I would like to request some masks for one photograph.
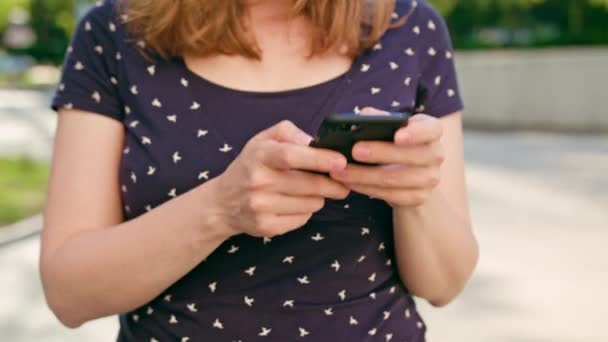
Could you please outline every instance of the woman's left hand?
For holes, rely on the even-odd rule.
[[[368,141],[356,143],[352,150],[353,158],[361,162],[379,164],[379,166],[370,166],[350,164],[341,172],[331,172],[330,176],[344,184],[352,190],[375,198],[384,200],[394,209],[420,206],[429,198],[433,190],[440,183],[440,167],[444,159],[444,153],[440,140],[442,136],[442,127],[440,119],[424,114],[417,114],[410,118],[407,126],[400,129],[396,132],[393,142]],[[366,108],[360,114],[365,115],[381,115],[387,112],[371,108]]]

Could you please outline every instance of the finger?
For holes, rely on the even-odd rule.
[[[356,185],[351,188],[353,191],[375,198],[384,200],[389,203],[404,206],[418,206],[425,202],[429,195],[428,191],[420,190],[413,190],[395,189],[361,185]]]
[[[350,191],[348,188],[341,183],[325,175],[319,175],[304,171],[294,170],[287,171],[277,171],[276,182],[273,188],[269,190],[275,190],[286,195],[295,196],[313,196],[336,199],[343,199],[347,197]]]
[[[409,119],[407,125],[396,132],[394,141],[399,145],[412,145],[428,143],[439,140],[442,135],[442,124],[440,119],[424,114],[417,114]]]
[[[292,121],[284,120],[273,126],[257,134],[252,140],[272,140],[280,142],[292,143],[307,146],[314,138],[296,126]]]
[[[353,148],[352,154],[354,159],[361,162],[376,164],[399,164],[413,166],[422,166],[437,165],[442,163],[444,158],[444,152],[441,144],[438,142],[422,145],[396,145],[395,143],[374,141],[367,141],[363,142],[358,142]]]
[[[378,166],[366,166],[349,164],[344,171],[330,173],[331,177],[344,184],[352,190],[354,186],[369,186],[387,188],[417,189],[430,188],[435,187],[440,182],[440,172],[438,168],[415,167],[406,167],[398,165]]]
[[[264,234],[269,235],[268,237],[284,234],[302,227],[310,220],[311,214],[308,214],[284,215],[272,215],[270,219],[269,218],[269,223],[265,230],[269,230],[270,234]]]
[[[380,110],[373,107],[364,107],[360,112],[361,115],[390,115],[390,113],[386,111]]]
[[[325,201],[324,198],[317,196],[288,196],[283,194],[271,192],[257,194],[249,200],[252,202],[249,204],[250,208],[256,212],[269,213],[279,215],[293,215],[310,214],[320,210],[324,205]]]
[[[309,213],[305,214],[285,215],[269,214],[265,214],[258,218],[257,223],[258,227],[257,232],[253,232],[252,235],[259,237],[266,237],[270,238],[278,235],[282,235],[302,227],[309,221],[312,214]]]
[[[345,157],[339,152],[323,149],[318,149],[310,147],[285,143],[281,143],[274,141],[267,141],[261,146],[259,151],[258,160],[268,167],[278,170],[288,170],[292,169],[313,171],[327,173],[333,170],[343,169],[347,162]]]

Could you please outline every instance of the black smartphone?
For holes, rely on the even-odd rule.
[[[410,115],[409,113],[391,113],[384,115],[363,115],[352,113],[332,114],[325,118],[314,139],[310,144],[311,147],[329,149],[337,151],[344,155],[349,163],[368,165],[373,165],[354,160],[352,156],[352,149],[356,142],[363,141],[393,141],[395,132],[402,127],[406,126]]]

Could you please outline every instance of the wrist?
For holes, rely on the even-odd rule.
[[[229,226],[224,218],[223,211],[220,204],[219,196],[220,192],[218,179],[217,177],[194,189],[195,190],[197,207],[202,209],[198,211],[199,215],[199,222],[201,222],[201,234],[218,239],[226,240],[235,235],[237,235],[237,232]]]
[[[417,205],[396,205],[392,206],[394,213],[399,215],[405,217],[413,219],[418,219],[424,217],[428,213],[431,206],[432,206],[432,202],[436,201],[439,194],[438,189],[433,189],[425,201]]]

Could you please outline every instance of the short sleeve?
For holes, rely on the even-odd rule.
[[[420,11],[418,19],[420,23],[421,37],[419,49],[421,56],[421,73],[418,85],[416,111],[439,117],[463,110],[463,103],[460,93],[454,59],[454,53],[451,39],[447,25],[443,17],[433,8],[425,2],[421,2],[418,10]]]
[[[52,109],[56,111],[62,108],[77,109],[103,115],[119,121],[123,120],[124,115],[117,89],[117,52],[115,35],[118,27],[112,20],[114,11],[112,1],[106,1],[92,8],[79,23],[73,36],[64,61],[60,83],[51,104]]]

